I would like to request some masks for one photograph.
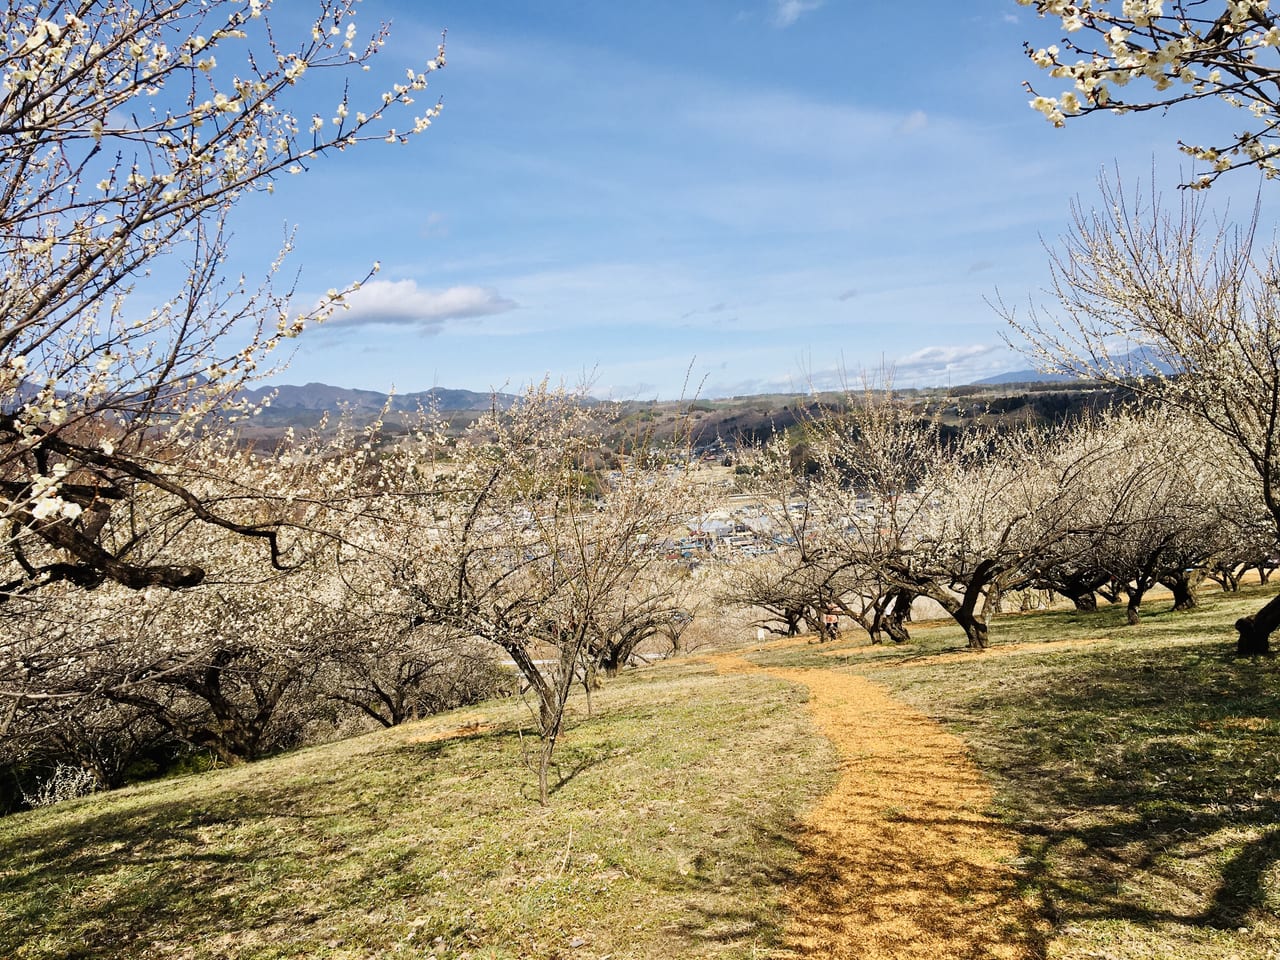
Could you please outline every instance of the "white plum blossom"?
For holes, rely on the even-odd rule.
[[[359,29],[357,0],[317,0],[289,5],[288,16],[311,16],[300,37],[286,37],[285,21],[271,23],[271,0],[175,0],[162,4],[115,0],[108,4],[9,5],[0,12],[0,178],[6,185],[0,265],[0,521],[5,519],[8,583],[59,573],[90,585],[98,574],[137,586],[194,582],[204,571],[163,554],[167,545],[103,541],[114,507],[126,512],[142,490],[161,491],[169,511],[244,534],[260,545],[272,539],[253,519],[233,519],[213,506],[225,486],[207,460],[194,473],[191,464],[206,446],[221,444],[217,427],[252,411],[241,398],[246,383],[270,373],[277,345],[333,313],[352,286],[335,285],[335,296],[300,311],[272,283],[293,243],[286,234],[279,259],[264,265],[258,281],[225,274],[235,203],[253,193],[272,193],[282,173],[303,171],[328,152],[390,136],[402,144],[427,127],[414,99],[445,60],[442,45],[380,91],[341,98],[336,129],[319,116],[308,130],[297,109],[309,71],[340,72],[365,68],[387,43],[387,28]],[[238,499],[275,491],[235,488]],[[167,290],[158,279],[178,275]]]
[[[1280,152],[1280,94],[1275,93],[1280,76],[1280,27],[1265,0],[1101,0],[1066,3],[1061,0],[1017,0],[1021,5],[1034,7],[1042,17],[1056,19],[1064,32],[1062,47],[1025,45],[1029,59],[1052,77],[1071,81],[1073,87],[1054,96],[1040,94],[1031,83],[1026,84],[1033,106],[1058,127],[1069,117],[1107,109],[1119,113],[1169,107],[1196,100],[1213,99],[1247,110],[1254,123],[1214,145],[1179,142],[1180,149],[1197,160],[1212,157],[1208,171],[1194,174],[1188,185],[1198,188],[1212,184],[1223,172],[1242,167],[1257,167],[1268,179],[1280,176],[1277,156]],[[1133,94],[1118,92],[1136,82]]]

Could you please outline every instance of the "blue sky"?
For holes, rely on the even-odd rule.
[[[1051,25],[1011,0],[903,4],[895,0],[714,0],[688,2],[364,0],[361,18],[392,21],[392,39],[369,75],[392,83],[428,58],[446,27],[449,67],[435,76],[423,100],[444,99],[444,111],[428,133],[403,148],[372,144],[326,160],[245,209],[238,233],[247,252],[296,225],[299,301],[361,276],[376,259],[382,271],[337,322],[306,332],[281,383],[319,382],[366,389],[513,388],[547,375],[573,384],[588,376],[595,395],[642,399],[806,391],[887,364],[899,385],[958,384],[1028,364],[1002,344],[1003,323],[987,301],[1035,298],[1049,279],[1042,243],[1064,233],[1073,196],[1091,203],[1100,171],[1115,166],[1127,181],[1156,180],[1171,189],[1187,169],[1174,144],[1192,122],[1238,123],[1226,108],[1194,118],[1154,115],[1085,118],[1057,131],[1028,106],[1022,80],[1042,80],[1022,52],[1023,39],[1043,46],[1058,39]],[[1252,198],[1258,182],[1246,173],[1213,190],[1214,203]]]

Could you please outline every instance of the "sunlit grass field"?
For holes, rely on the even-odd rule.
[[[625,674],[574,707],[574,723],[560,750],[551,807],[540,808],[526,763],[528,715],[519,701],[498,703],[229,770],[157,782],[0,820],[0,957],[612,958],[765,957],[778,954],[783,895],[796,874],[798,817],[835,779],[834,751],[814,731],[797,688],[762,675],[718,675],[694,655]],[[1049,958],[1273,958],[1280,949],[1280,754],[1277,750],[1280,681],[1274,661],[1236,661],[1232,621],[1262,603],[1266,591],[1207,595],[1198,611],[1174,614],[1153,600],[1138,627],[1125,627],[1122,609],[1011,615],[994,621],[991,651],[969,654],[958,631],[944,624],[914,625],[911,645],[874,647],[849,632],[836,643],[772,647],[750,654],[754,662],[862,673],[962,736],[996,790],[995,813],[1018,832],[1024,889],[1050,922],[1039,952]]]
[[[966,652],[961,631],[941,623],[912,631],[918,642],[900,648],[826,644],[759,654],[756,661],[837,665],[868,676],[964,737],[975,760],[997,787],[998,814],[1022,834],[1023,855],[1018,864],[1055,931],[1043,950],[1051,958],[1272,958],[1280,956],[1280,669],[1275,660],[1235,660],[1233,620],[1259,607],[1274,590],[1253,588],[1235,596],[1208,592],[1198,610],[1176,614],[1158,596],[1145,605],[1141,625],[1126,627],[1123,607],[1000,617],[993,623],[993,646],[985,655]]]
[[[558,750],[558,783],[549,809],[541,809],[523,751],[537,747],[518,732],[529,721],[522,704],[507,702],[244,766],[137,787],[0,820],[0,955],[7,958],[208,957],[444,958],[761,956],[777,939],[780,895],[793,862],[795,814],[833,780],[830,745],[812,735],[799,692],[769,678],[720,678],[705,664],[679,663],[630,675],[593,696],[595,718],[581,719]],[[433,739],[441,730],[483,724],[455,739]]]

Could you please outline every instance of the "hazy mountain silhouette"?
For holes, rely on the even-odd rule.
[[[269,409],[281,413],[288,411],[338,411],[347,409],[354,413],[376,413],[388,404],[388,394],[376,391],[336,387],[314,382],[303,385],[272,385],[245,390],[244,396],[256,403],[274,394]],[[504,409],[516,399],[510,394],[495,394],[436,387],[430,390],[390,396],[390,410],[394,412],[411,412],[421,408],[434,408],[443,411],[487,410],[495,400]]]
[[[1123,355],[1112,358],[1117,369],[1129,371],[1130,375],[1138,377],[1150,374],[1154,370],[1167,375],[1174,372],[1173,368],[1149,348],[1139,347]],[[1021,383],[1065,383],[1088,379],[1065,374],[1045,373],[1035,369],[1022,369],[1000,374],[974,381],[973,385],[1001,385]]]

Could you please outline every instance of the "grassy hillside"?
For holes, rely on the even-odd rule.
[[[951,626],[920,630],[918,648],[810,647],[757,654],[757,662],[796,665],[838,664],[887,686],[896,696],[946,724],[966,740],[975,760],[997,787],[997,812],[1023,837],[1019,867],[1054,931],[1042,949],[1053,960],[1129,960],[1176,957],[1227,960],[1274,960],[1280,953],[1280,670],[1275,660],[1236,661],[1234,619],[1257,608],[1270,590],[1254,590],[1235,597],[1211,593],[1196,612],[1174,613],[1153,599],[1138,627],[1126,627],[1122,608],[1002,617],[993,626],[994,647],[985,655],[964,652],[962,635]]]
[[[797,688],[760,674],[716,676],[704,663],[678,660],[621,677],[597,695],[593,719],[577,701],[578,720],[559,753],[561,784],[548,811],[537,807],[522,755],[520,703],[497,704],[244,767],[152,784],[0,820],[0,957],[109,957],[673,958],[778,956],[782,896],[795,875],[797,815],[834,781],[833,751],[813,731]],[[1010,616],[997,621],[989,654],[970,654],[952,627],[917,625],[911,646],[872,648],[851,635],[834,644],[772,647],[750,655],[756,663],[862,673],[963,736],[997,790],[996,811],[1020,835],[1023,889],[1051,923],[1036,951],[1047,958],[1273,958],[1280,949],[1280,676],[1276,663],[1233,660],[1231,620],[1260,602],[1255,595],[1207,598],[1201,610],[1184,615],[1151,610],[1138,628],[1125,628],[1121,611]]]
[[[444,717],[243,767],[138,787],[0,820],[0,956],[13,958],[202,957],[444,958],[758,956],[777,936],[780,891],[792,864],[795,812],[827,787],[833,774],[829,745],[812,737],[799,693],[769,678],[719,678],[706,665],[682,664],[630,676],[594,697],[597,717],[574,728],[557,754],[562,782],[548,811],[536,806],[534,780],[523,764],[519,703]],[[434,739],[452,726],[484,724],[458,739]]]

